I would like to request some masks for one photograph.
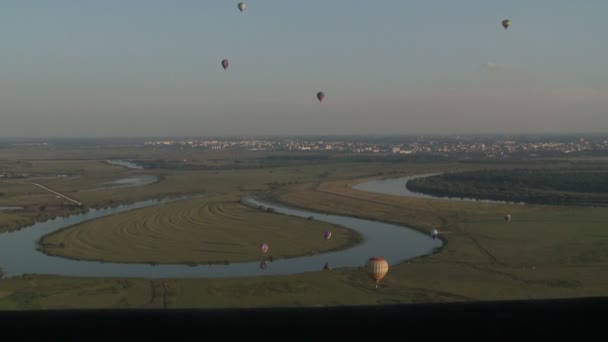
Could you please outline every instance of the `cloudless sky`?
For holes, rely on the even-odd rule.
[[[608,132],[608,44],[606,20],[608,4],[607,0],[500,0],[381,0],[250,0],[244,13],[238,12],[237,1],[221,0],[3,0],[0,5],[0,136],[85,136],[327,134],[372,134]],[[317,101],[315,95],[320,89],[327,94],[322,104]],[[513,25],[504,31],[500,22],[508,17]],[[226,72],[219,63],[225,57],[231,62]]]

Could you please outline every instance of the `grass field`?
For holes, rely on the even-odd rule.
[[[0,232],[15,230],[38,221],[43,221],[56,216],[62,216],[84,210],[88,207],[105,207],[143,200],[181,194],[244,195],[248,193],[271,190],[293,184],[352,178],[385,174],[400,174],[406,171],[436,169],[443,165],[413,165],[405,163],[358,162],[339,159],[299,162],[273,162],[274,166],[263,168],[192,171],[172,170],[132,170],[104,163],[107,158],[119,156],[146,159],[168,158],[187,161],[193,165],[211,163],[231,166],[235,160],[245,163],[257,163],[268,155],[263,153],[213,153],[186,151],[172,151],[163,155],[156,151],[118,150],[114,153],[93,150],[87,155],[77,151],[66,150],[63,156],[56,151],[48,151],[54,159],[45,159],[44,153],[35,154],[31,151],[19,149],[27,159],[19,159],[19,154],[13,151],[0,150],[0,168],[16,172],[37,173],[45,179],[19,179],[20,185],[0,180],[0,206],[25,206],[24,210],[17,212],[0,212]],[[103,183],[138,175],[153,175],[159,177],[160,181],[146,186],[96,191],[86,191],[98,187]],[[34,181],[66,195],[84,204],[84,208],[78,208],[33,185],[23,182]],[[470,169],[469,165],[452,165],[457,168]],[[57,178],[52,175],[64,174],[69,176]]]
[[[290,205],[326,212],[370,218],[409,226],[427,232],[437,226],[446,244],[441,252],[390,267],[388,275],[377,290],[362,268],[341,269],[295,275],[218,279],[134,279],[86,278],[31,275],[0,280],[0,309],[95,308],[187,308],[381,304],[449,301],[608,296],[608,208],[516,205],[417,199],[361,192],[350,188],[355,182],[391,175],[490,168],[510,168],[509,164],[492,165],[469,163],[355,163],[334,160],[294,165],[277,166],[265,169],[208,171],[141,170],[132,171],[86,159],[77,184],[65,179],[50,180],[47,185],[67,193],[90,206],[125,202],[183,192],[206,192],[210,198],[187,202],[184,206],[166,206],[131,212],[87,223],[52,237],[52,243],[64,243],[63,251],[85,254],[92,258],[106,254],[108,242],[125,232],[115,227],[135,225],[134,236],[115,243],[119,258],[128,258],[129,254],[123,247],[140,241],[154,248],[167,248],[163,254],[171,255],[184,238],[167,232],[182,231],[201,239],[229,239],[211,226],[237,227],[241,219],[276,223],[280,227],[286,218],[242,207],[234,201],[249,192],[274,190],[274,197]],[[30,204],[32,217],[27,213],[0,213],[0,224],[21,224],[41,213],[35,206],[52,204],[54,197],[21,185],[6,190],[2,183],[0,205]],[[162,177],[161,182],[146,187],[100,191],[86,193],[78,191],[97,182],[119,178],[134,174],[154,174]],[[40,161],[36,168],[48,170],[80,168],[73,159],[46,161],[33,155],[31,162]],[[157,155],[121,151],[110,157],[162,158],[161,153]],[[308,225],[314,239],[320,239],[323,224],[305,221],[297,224]],[[203,226],[209,220],[209,236],[181,222],[194,222]],[[214,163],[228,163],[238,156],[216,154]],[[189,152],[192,163],[207,163],[207,157]],[[258,238],[239,246],[244,250],[254,246],[253,255],[257,254]],[[513,215],[513,221],[507,224],[503,218],[506,213]],[[181,160],[185,153],[177,152],[171,159]],[[191,254],[201,245],[193,243],[189,249]],[[170,229],[157,230],[163,223],[169,223]],[[165,247],[156,244],[162,239],[169,240]],[[11,156],[1,163],[14,163]],[[269,228],[267,223],[254,229]],[[210,201],[220,197],[231,200]],[[234,255],[246,258],[242,251]],[[56,253],[61,249],[53,248],[49,252]],[[184,254],[175,261],[187,259]],[[275,243],[269,240],[273,252]],[[241,156],[246,161],[253,157]]]
[[[222,198],[202,198],[171,203],[156,207],[141,209],[88,222],[62,230],[42,238],[43,251],[48,254],[78,259],[118,262],[191,264],[218,263],[261,260],[262,256],[258,246],[265,241],[271,247],[265,257],[272,255],[274,259],[298,256],[344,248],[358,242],[360,238],[356,232],[338,226],[316,221],[269,213],[238,203],[238,199]],[[322,236],[324,230],[332,230],[332,238],[326,241]]]
[[[421,230],[439,223],[442,236],[448,242],[442,252],[391,267],[387,276],[377,291],[361,267],[286,276],[216,279],[167,279],[161,280],[77,278],[34,276],[11,278],[0,281],[0,309],[89,307],[140,308],[193,308],[277,306],[382,304],[451,301],[606,296],[608,287],[608,258],[607,254],[608,231],[603,223],[608,219],[608,210],[595,208],[560,208],[548,206],[508,206],[489,204],[410,199],[364,193],[343,186],[352,182],[331,182],[318,187],[332,193],[317,191],[310,187],[298,187],[282,197],[285,201],[299,205],[319,208],[334,203],[329,210],[349,214],[365,208],[368,216],[407,224],[416,223]],[[501,216],[508,210],[513,216],[513,221],[507,224]],[[349,196],[337,200],[332,196]]]

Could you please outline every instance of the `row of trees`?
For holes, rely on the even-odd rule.
[[[519,202],[564,205],[608,205],[608,170],[593,170],[553,169],[549,170],[529,169],[516,169],[514,170],[486,170],[470,172],[444,174],[430,177],[411,180],[406,184],[409,190],[425,193],[437,196],[462,197]]]

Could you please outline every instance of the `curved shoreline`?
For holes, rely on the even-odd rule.
[[[437,196],[421,192],[414,191],[407,188],[407,184],[410,180],[438,175],[443,173],[428,173],[408,176],[394,177],[390,177],[379,179],[362,181],[350,186],[352,189],[367,192],[389,195],[434,200],[459,201],[477,203],[500,204],[520,205],[523,203],[508,201],[484,199],[461,197]],[[394,185],[389,188],[386,185]],[[399,186],[401,182],[403,186]]]
[[[81,258],[57,254],[50,251],[42,244],[44,239],[60,232],[74,228],[77,225],[70,225],[44,235],[39,239],[37,251],[51,257],[61,258],[76,261],[85,261],[105,263],[126,264],[146,264],[154,266],[161,265],[187,265],[191,267],[206,265],[228,265],[234,263],[253,262],[260,261],[257,259],[249,259],[232,261],[222,260],[210,260],[202,262],[189,261],[187,260],[179,262],[138,261],[132,261],[110,260],[91,258]],[[347,227],[336,225],[343,229],[347,229],[351,235],[345,244],[332,248],[318,251],[314,254],[321,254],[346,250],[355,246],[363,241],[362,235],[355,230]],[[297,254],[279,257],[274,257],[274,260],[280,260],[303,257],[310,256],[310,253]],[[255,210],[259,210],[257,206],[252,205],[243,200],[238,202]],[[176,201],[188,200],[199,196],[193,196],[182,199]],[[274,214],[285,215],[281,213],[273,212]],[[77,224],[78,225],[85,223],[87,221]],[[110,217],[112,215],[103,217]]]
[[[303,206],[299,206],[291,203],[286,202],[278,198],[268,198],[268,200],[279,205],[292,208],[297,209],[308,211],[312,211],[323,214],[330,215],[340,215],[359,219],[369,221],[399,226],[404,227],[402,228],[413,230],[419,233],[426,235],[430,234],[429,229],[418,226],[414,224],[407,223],[407,226],[402,222],[380,219],[374,217],[362,215],[352,214],[348,214],[348,215],[324,210],[308,208]],[[439,236],[436,238],[442,240],[443,244],[437,249],[430,254],[434,254],[440,251],[448,244],[448,240],[441,236]],[[367,180],[362,181],[358,183],[364,183],[370,180],[368,177]],[[362,201],[366,201],[366,199],[360,198],[356,198]],[[385,179],[393,179],[391,177]],[[262,199],[266,199],[263,196]]]
[[[370,255],[381,254],[392,264],[398,263],[432,253],[442,246],[442,240],[432,240],[430,236],[404,226],[366,220],[348,216],[319,213],[315,211],[290,208],[280,204],[259,201],[252,198],[242,199],[254,206],[262,205],[267,208],[272,208],[278,213],[305,218],[313,215],[316,220],[339,225],[355,231],[362,236],[361,243],[336,251],[319,253],[314,255],[273,260],[265,269],[261,270],[259,262],[236,262],[228,264],[178,265],[157,264],[159,265],[87,261],[81,261],[49,256],[36,250],[39,239],[44,235],[50,232],[87,221],[135,209],[166,203],[168,199],[144,201],[111,209],[92,209],[87,212],[34,225],[13,233],[0,235],[0,260],[4,261],[4,276],[12,277],[27,274],[52,274],[66,276],[138,278],[219,278],[249,276],[297,274],[321,270],[324,264],[328,263],[334,268],[360,267]]]

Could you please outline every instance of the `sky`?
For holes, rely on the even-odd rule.
[[[379,0],[249,0],[244,14],[237,9],[238,1],[224,0],[36,0],[3,0],[0,5],[0,137],[109,136],[204,136],[233,135],[539,133],[608,132],[608,43],[605,19],[608,9],[607,0],[499,0]],[[503,19],[512,20],[508,31],[500,25]],[[225,72],[220,63],[224,57],[231,63]],[[318,90],[327,95],[321,104],[316,98]]]

